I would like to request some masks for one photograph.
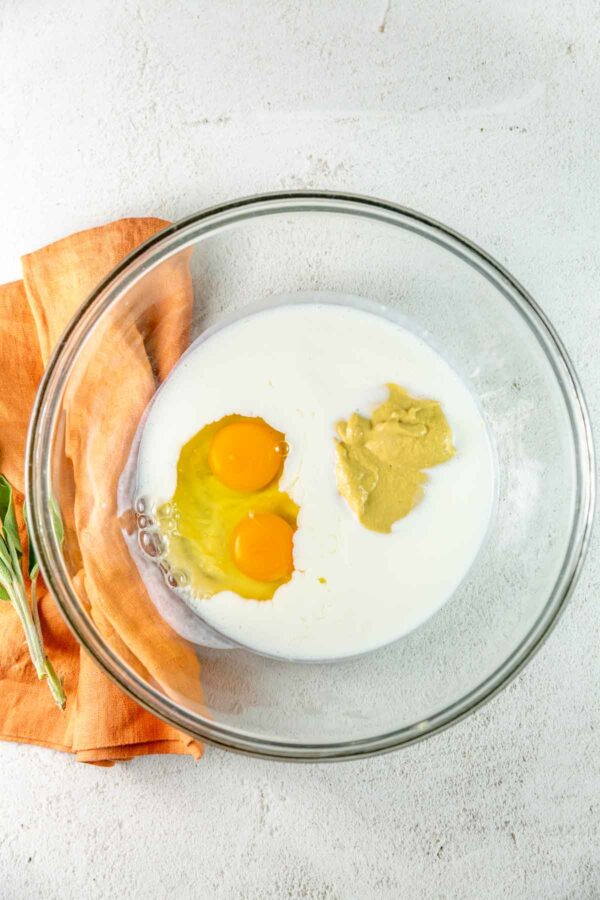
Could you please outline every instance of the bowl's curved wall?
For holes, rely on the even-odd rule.
[[[157,235],[116,269],[86,302],[49,365],[33,415],[28,452],[29,507],[42,571],[77,636],[118,683],[155,713],[190,733],[235,749],[285,758],[341,758],[385,750],[433,733],[473,709],[506,682],[538,646],[562,608],[582,562],[593,508],[592,448],[586,411],[579,385],[559,341],[531,299],[499,265],[461,237],[418,214],[366,198],[305,193],[251,198],[197,214]],[[113,432],[122,449],[104,440],[106,456],[128,451],[152,383],[132,376],[132,366],[115,365],[116,350],[135,359],[139,342],[151,348],[158,322],[167,318],[174,271],[189,266],[196,296],[190,333],[183,318],[174,317],[161,339],[176,356],[204,328],[271,295],[316,290],[365,296],[398,312],[438,347],[475,390],[494,435],[498,455],[499,502],[490,534],[474,569],[450,603],[422,627],[394,645],[359,659],[333,665],[298,665],[270,660],[236,649],[210,647],[192,630],[188,644],[158,623],[148,592],[135,593],[136,647],[115,639],[112,630],[90,616],[76,577],[82,550],[72,528],[62,552],[55,542],[47,507],[50,491],[58,497],[66,523],[74,521],[71,464],[67,446],[70,408],[90,392],[87,379],[98,378],[105,387],[87,407],[88,427],[82,438],[92,446],[107,398],[136,390],[138,402],[114,406]],[[180,642],[182,664],[177,672],[157,664],[149,644],[160,640]],[[185,667],[196,638],[202,666],[202,698],[195,666]],[[160,349],[149,370],[153,379],[160,379]],[[122,582],[113,588],[132,604]]]

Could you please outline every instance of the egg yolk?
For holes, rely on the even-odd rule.
[[[283,435],[262,421],[256,419],[230,422],[215,433],[209,452],[208,461],[212,473],[226,486],[236,491],[257,491],[267,486],[280,474],[283,462]]]
[[[232,551],[236,567],[246,575],[259,581],[274,582],[289,578],[293,570],[293,539],[294,531],[291,525],[281,516],[271,513],[250,514],[241,520],[235,528],[232,535]]]

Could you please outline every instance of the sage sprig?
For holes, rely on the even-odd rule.
[[[0,600],[11,603],[19,618],[23,628],[28,649],[38,678],[46,680],[54,700],[61,709],[65,708],[66,698],[62,684],[45,652],[39,617],[37,598],[37,583],[39,575],[39,568],[32,543],[29,540],[28,570],[31,583],[31,604],[28,598],[22,571],[23,550],[17,524],[12,486],[4,476],[0,474]],[[55,502],[52,511],[56,536],[62,542],[64,534],[62,522]]]

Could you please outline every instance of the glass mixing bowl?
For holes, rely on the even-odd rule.
[[[304,761],[353,758],[397,748],[437,732],[474,710],[505,685],[541,645],[564,607],[580,570],[590,531],[594,490],[591,434],[581,388],[562,344],[542,312],[515,279],[488,255],[449,228],[413,211],[366,197],[300,191],[252,197],[202,211],[165,229],[132,253],[92,293],[69,326],[47,368],[33,413],[28,450],[28,500],[33,536],[43,575],[76,637],[111,678],[144,707],[182,731],[223,747],[273,758]],[[83,514],[73,483],[73,458],[105,462],[108,472],[127,458],[146,404],[170,365],[203,330],[270,298],[302,291],[321,291],[364,297],[406,317],[462,374],[474,390],[493,434],[498,460],[499,496],[488,535],[478,559],[451,600],[425,624],[390,646],[358,658],[334,663],[296,663],[271,659],[213,638],[175,596],[158,610],[134,569],[126,576],[112,562],[137,535],[130,495],[112,481],[94,513],[87,516],[85,534],[75,526]],[[97,578],[109,579],[111,602],[98,610],[81,576],[82,554],[102,550]],[[63,545],[55,537],[50,500],[56,498],[67,530]],[[78,401],[86,417],[74,452],[70,420]],[[190,324],[177,305],[192,286],[195,296]],[[147,370],[142,389],[136,359],[141,346]],[[114,508],[115,524],[95,513]]]

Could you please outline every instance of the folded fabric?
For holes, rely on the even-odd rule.
[[[92,364],[73,383],[65,400],[66,451],[72,463],[75,498],[73,522],[65,523],[76,531],[82,564],[75,577],[79,595],[86,598],[90,614],[113,650],[139,672],[161,684],[168,683],[170,692],[189,690],[190,682],[197,683],[200,692],[199,665],[192,648],[174,636],[160,617],[145,609],[142,641],[135,600],[144,589],[123,540],[117,515],[117,486],[139,418],[157,386],[183,351],[191,317],[192,291],[188,270],[181,260],[165,268],[160,281],[155,280],[143,331],[123,330],[106,322],[97,339],[124,373],[124,390],[115,392]],[[187,753],[198,759],[202,746],[141,709],[106,677],[70,634],[49,594],[41,589],[40,614],[47,652],[65,685],[68,705],[63,713],[55,707],[45,685],[37,681],[16,615],[8,604],[0,602],[0,739],[37,744],[74,753],[78,760],[101,765],[152,753]],[[18,513],[22,515],[24,454],[28,420],[43,368],[70,318],[95,285],[129,252],[168,223],[154,218],[131,218],[73,235],[23,257],[23,280],[0,288],[0,469],[16,488]],[[116,441],[115,421],[120,430]]]

